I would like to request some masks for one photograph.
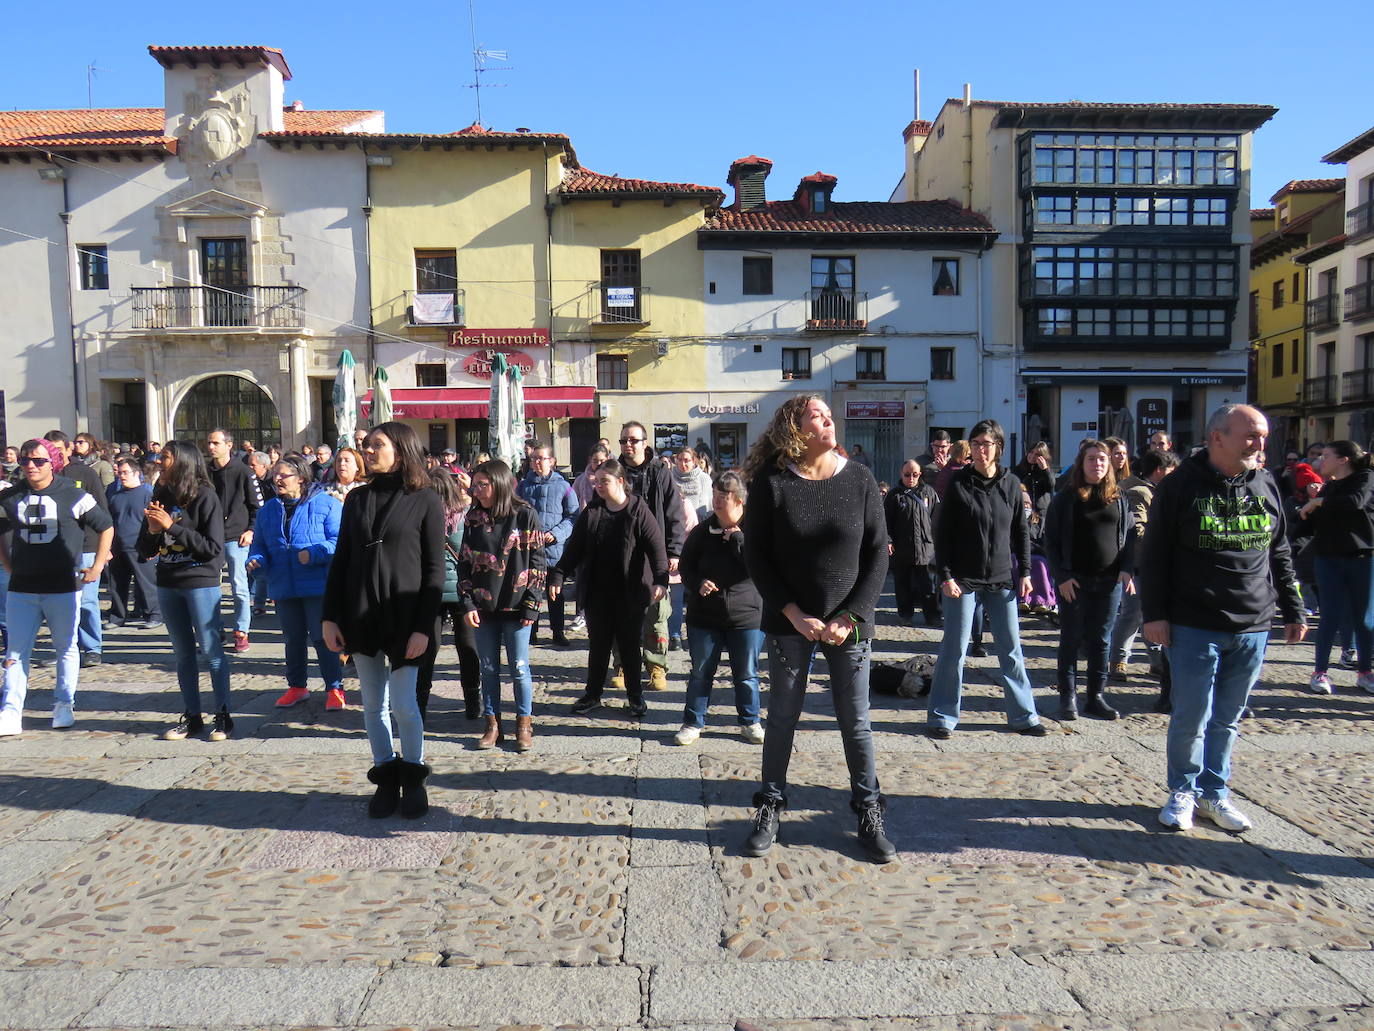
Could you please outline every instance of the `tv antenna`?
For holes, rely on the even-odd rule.
[[[481,91],[484,87],[495,88],[503,88],[508,84],[483,82],[482,75],[491,70],[486,65],[487,60],[508,61],[508,52],[504,50],[492,50],[477,42],[475,23],[474,0],[468,2],[473,61],[473,80],[471,84],[466,84],[466,88],[473,89],[476,102],[476,124],[482,124],[481,107]]]
[[[93,61],[86,66],[86,74],[88,97],[88,109],[93,108],[93,84],[95,76],[97,72],[105,72],[110,70],[99,68]]]

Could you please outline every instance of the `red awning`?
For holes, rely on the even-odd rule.
[[[394,417],[398,419],[430,419],[489,418],[490,386],[475,387],[431,387],[395,388],[391,391]],[[525,414],[527,418],[598,418],[594,395],[596,388],[579,386],[528,386],[524,388]],[[361,400],[363,415],[370,415],[372,392],[368,391]]]

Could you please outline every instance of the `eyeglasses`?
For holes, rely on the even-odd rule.
[[[999,446],[995,440],[981,439],[976,439],[969,442],[972,447],[983,449],[991,449]]]
[[[19,465],[32,465],[39,468],[50,463],[50,459],[45,457],[29,456],[19,458]]]
[[[919,477],[920,473],[916,471],[910,472],[905,472],[901,474],[903,478],[915,478]]]
[[[620,438],[619,443],[623,445],[630,445],[644,443],[647,438]]]

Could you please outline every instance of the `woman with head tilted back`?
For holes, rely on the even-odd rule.
[[[1070,473],[1069,485],[1054,497],[1047,514],[1044,538],[1045,551],[1057,589],[1061,627],[1057,666],[1058,684],[1061,706],[1058,719],[1077,719],[1077,667],[1079,651],[1086,643],[1087,671],[1085,714],[1113,721],[1119,715],[1106,700],[1107,662],[1111,633],[1122,594],[1135,592],[1133,578],[1135,535],[1127,497],[1117,482],[1111,447],[1107,441],[1084,440]]]
[[[883,829],[883,799],[879,788],[869,716],[869,670],[875,608],[887,570],[887,534],[878,486],[868,469],[839,455],[830,407],[817,395],[802,395],[783,402],[750,453],[744,469],[750,495],[743,522],[746,566],[763,602],[762,626],[768,643],[770,693],[762,761],[762,785],[753,800],[757,808],[744,853],[761,857],[773,846],[786,804],[787,772],[812,662],[818,647],[825,656],[850,779],[851,806],[858,815],[858,839],[869,859],[889,862],[896,854]]]
[[[387,817],[399,806],[403,817],[421,817],[429,808],[423,783],[431,770],[424,763],[423,724],[416,693],[417,669],[433,642],[444,582],[444,511],[430,483],[421,446],[415,431],[403,423],[389,422],[371,429],[363,447],[369,482],[349,493],[345,502],[336,551],[327,582],[322,626],[325,643],[335,652],[351,652],[357,671],[373,765],[367,776],[378,787],[368,809],[373,818]],[[402,748],[399,757],[393,745],[391,714],[395,715]]]

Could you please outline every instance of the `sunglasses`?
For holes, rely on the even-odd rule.
[[[619,441],[622,445],[629,445],[633,444],[644,443],[647,438],[620,438]]]
[[[51,458],[32,456],[26,456],[19,459],[19,465],[31,465],[39,467],[49,464]]]

